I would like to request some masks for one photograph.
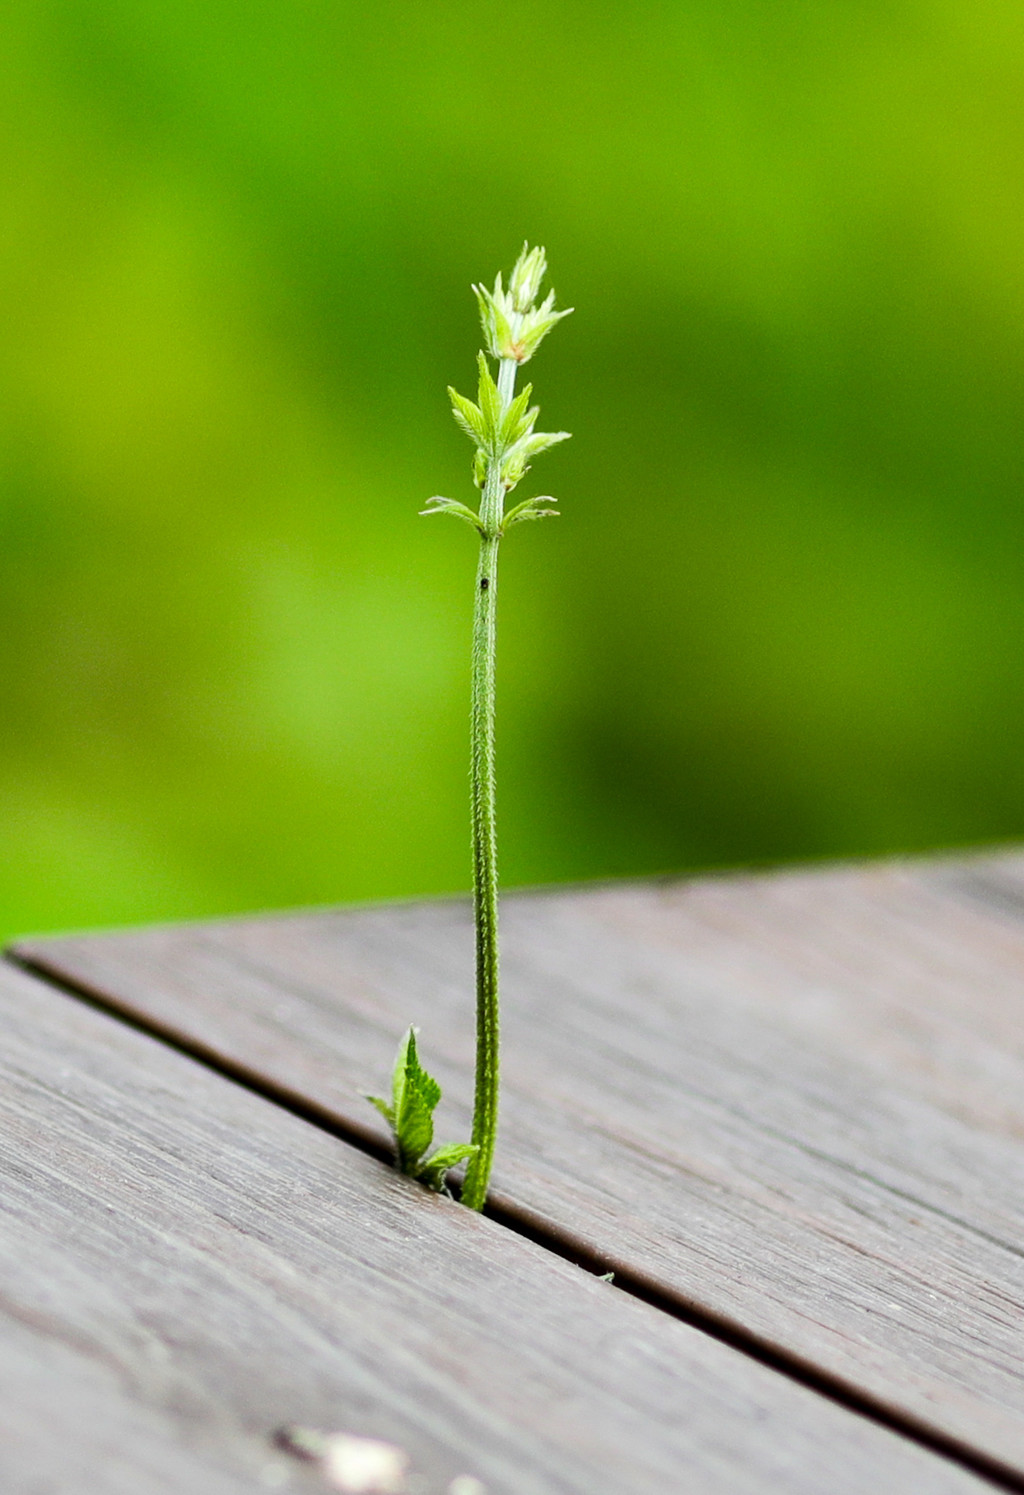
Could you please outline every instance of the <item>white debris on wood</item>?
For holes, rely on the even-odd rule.
[[[399,1447],[379,1440],[363,1438],[335,1432],[325,1438],[321,1458],[324,1475],[344,1495],[405,1495],[407,1488],[408,1455]]]

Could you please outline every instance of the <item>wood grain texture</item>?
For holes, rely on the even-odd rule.
[[[505,1103],[494,1194],[502,1204],[687,1307],[727,1324],[925,1428],[1024,1472],[1024,925],[963,890],[964,867],[942,861],[524,894],[506,899],[504,919]],[[468,905],[450,901],[250,920],[19,945],[20,955],[362,1132],[377,1125],[359,1092],[382,1085],[400,1032],[410,1020],[422,1025],[421,1050],[446,1087],[450,1135],[465,1134],[472,1086],[471,929]],[[970,864],[971,876],[991,874],[992,860]]]
[[[324,1491],[318,1471],[286,1461],[268,1441],[275,1426],[292,1421],[395,1441],[410,1454],[421,1495],[440,1495],[460,1471],[483,1478],[490,1495],[643,1495],[684,1489],[688,1495],[870,1494],[879,1489],[935,1495],[981,1495],[986,1483],[609,1286],[501,1227],[395,1175],[392,1170],[154,1040],[22,974],[0,968],[0,1168],[0,1488],[15,1495],[239,1495],[266,1487]]]

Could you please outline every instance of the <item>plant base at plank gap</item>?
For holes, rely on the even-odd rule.
[[[505,510],[506,497],[530,470],[531,459],[570,435],[535,431],[539,408],[530,404],[532,385],[515,394],[517,368],[533,356],[544,337],[572,308],[556,311],[553,291],[536,304],[546,267],[545,250],[524,245],[505,289],[500,273],[492,289],[474,285],[486,346],[478,355],[479,374],[476,403],[449,387],[454,419],[474,444],[473,479],[481,495],[476,509],[441,495],[429,499],[424,514],[448,513],[473,527],[480,542],[474,597],[471,686],[471,802],[476,973],[476,1062],[471,1143],[446,1145],[427,1158],[433,1135],[433,1112],[441,1096],[440,1086],[419,1065],[414,1028],[410,1028],[400,1046],[394,1072],[391,1105],[378,1097],[368,1097],[389,1123],[396,1143],[396,1168],[433,1188],[443,1190],[447,1170],[467,1160],[462,1201],[478,1211],[485,1203],[496,1141],[499,1093],[498,865],[495,808],[495,676],[498,558],[501,539],[514,524],[557,515],[556,501],[548,495],[528,498]],[[488,357],[497,361],[497,379],[492,376]]]
[[[396,1141],[396,1166],[404,1173],[419,1180],[435,1191],[444,1190],[447,1171],[475,1155],[478,1149],[472,1144],[450,1144],[440,1147],[427,1158],[426,1154],[433,1143],[433,1113],[441,1097],[441,1087],[420,1065],[416,1045],[416,1029],[410,1028],[401,1043],[393,1072],[391,1105],[381,1097],[367,1096],[389,1123]]]

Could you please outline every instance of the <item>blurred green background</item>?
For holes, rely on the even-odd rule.
[[[1024,196],[1024,14],[1017,0],[678,0],[674,3],[351,4],[344,0],[7,0],[0,40],[3,209],[0,225],[0,505],[2,934],[454,889],[468,885],[467,694],[474,541],[465,527],[416,515],[433,492],[470,499],[469,445],[448,416],[446,383],[471,391],[478,336],[469,283],[509,268],[524,237],[547,246],[560,303],[577,306],[531,365],[546,427],[575,432],[518,490],[556,493],[565,517],[515,531],[504,548],[500,650],[500,808],[506,885],[768,860],[906,850],[1024,835]]]

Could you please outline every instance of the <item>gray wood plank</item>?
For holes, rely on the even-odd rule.
[[[984,1480],[789,1381],[502,1228],[395,1175],[392,1170],[148,1036],[23,974],[0,967],[0,1170],[0,1488],[19,1494],[237,1495],[263,1488],[326,1489],[315,1469],[288,1464],[269,1442],[277,1424],[295,1422],[393,1441],[410,1455],[420,1495],[440,1495],[459,1472],[481,1477],[491,1495],[629,1495],[680,1490],[696,1495],[912,1490],[923,1495],[980,1495]]]
[[[505,900],[505,1103],[495,1197],[501,1205],[670,1299],[891,1409],[911,1424],[1024,1471],[1024,928],[962,893],[955,863],[876,866],[522,894]],[[445,1084],[451,1135],[467,1128],[472,1054],[470,911],[463,901],[441,901],[20,944],[20,955],[366,1135],[377,1126],[359,1092],[381,1086],[403,1025],[419,1022],[424,1055]]]

